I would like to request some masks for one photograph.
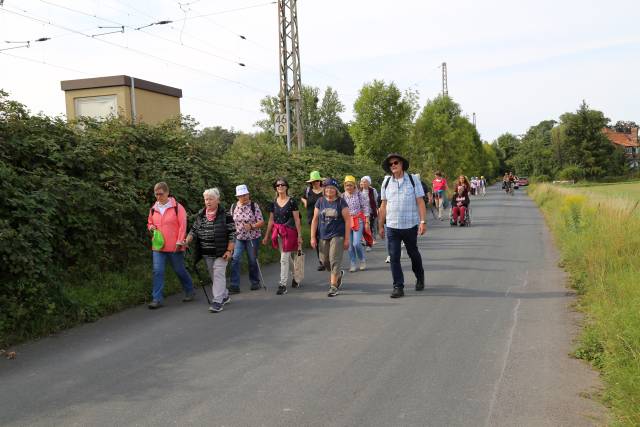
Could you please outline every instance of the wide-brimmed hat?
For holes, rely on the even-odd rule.
[[[249,194],[249,191],[246,185],[242,184],[236,186],[236,191],[235,196],[237,197]]]
[[[319,171],[312,171],[310,174],[310,179],[305,182],[310,183],[316,181],[323,181],[323,179],[320,174]]]
[[[344,183],[350,182],[354,184],[355,186],[356,182],[356,178],[355,177],[351,175],[346,175],[344,179]]]
[[[383,160],[382,165],[383,170],[388,173],[392,173],[391,172],[389,164],[389,159],[393,158],[397,158],[401,160],[403,164],[403,170],[405,171],[409,168],[409,164],[408,160],[401,155],[397,153],[391,153]]]

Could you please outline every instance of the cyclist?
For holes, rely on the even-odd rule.
[[[442,213],[443,209],[443,205],[445,198],[445,194],[447,187],[447,181],[443,176],[441,171],[437,171],[435,174],[435,177],[432,183],[433,199],[435,203],[436,207],[438,211],[438,217],[442,222],[443,218]]]

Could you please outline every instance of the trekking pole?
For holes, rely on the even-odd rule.
[[[261,286],[265,291],[266,293],[267,289],[263,277],[260,264],[259,262],[257,249],[254,245],[254,241],[250,239],[250,244],[254,253],[254,254],[256,261],[256,266],[257,264],[260,280]]]
[[[206,290],[206,285],[207,281],[203,278],[195,260],[192,265],[192,269],[193,269],[199,281],[206,298],[208,304],[211,305],[212,303]],[[189,248],[188,247],[187,252],[191,252]]]

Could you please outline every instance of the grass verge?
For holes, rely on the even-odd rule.
[[[560,248],[563,266],[570,275],[571,283],[580,296],[578,307],[586,316],[586,323],[574,356],[587,360],[601,371],[606,387],[603,397],[605,403],[612,408],[618,426],[640,426],[640,215],[634,204],[617,197],[610,197],[584,192],[577,188],[558,187],[548,184],[533,185],[528,192],[541,208]]]

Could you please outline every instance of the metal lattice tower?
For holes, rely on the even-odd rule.
[[[447,71],[447,66],[446,62],[442,62],[442,91],[443,96],[448,96],[448,92]]]
[[[305,147],[301,113],[301,82],[297,8],[297,0],[278,0],[279,32],[280,83],[279,99],[281,113],[287,114],[288,129],[287,136],[287,146],[290,151],[292,142],[296,142],[299,150]]]

